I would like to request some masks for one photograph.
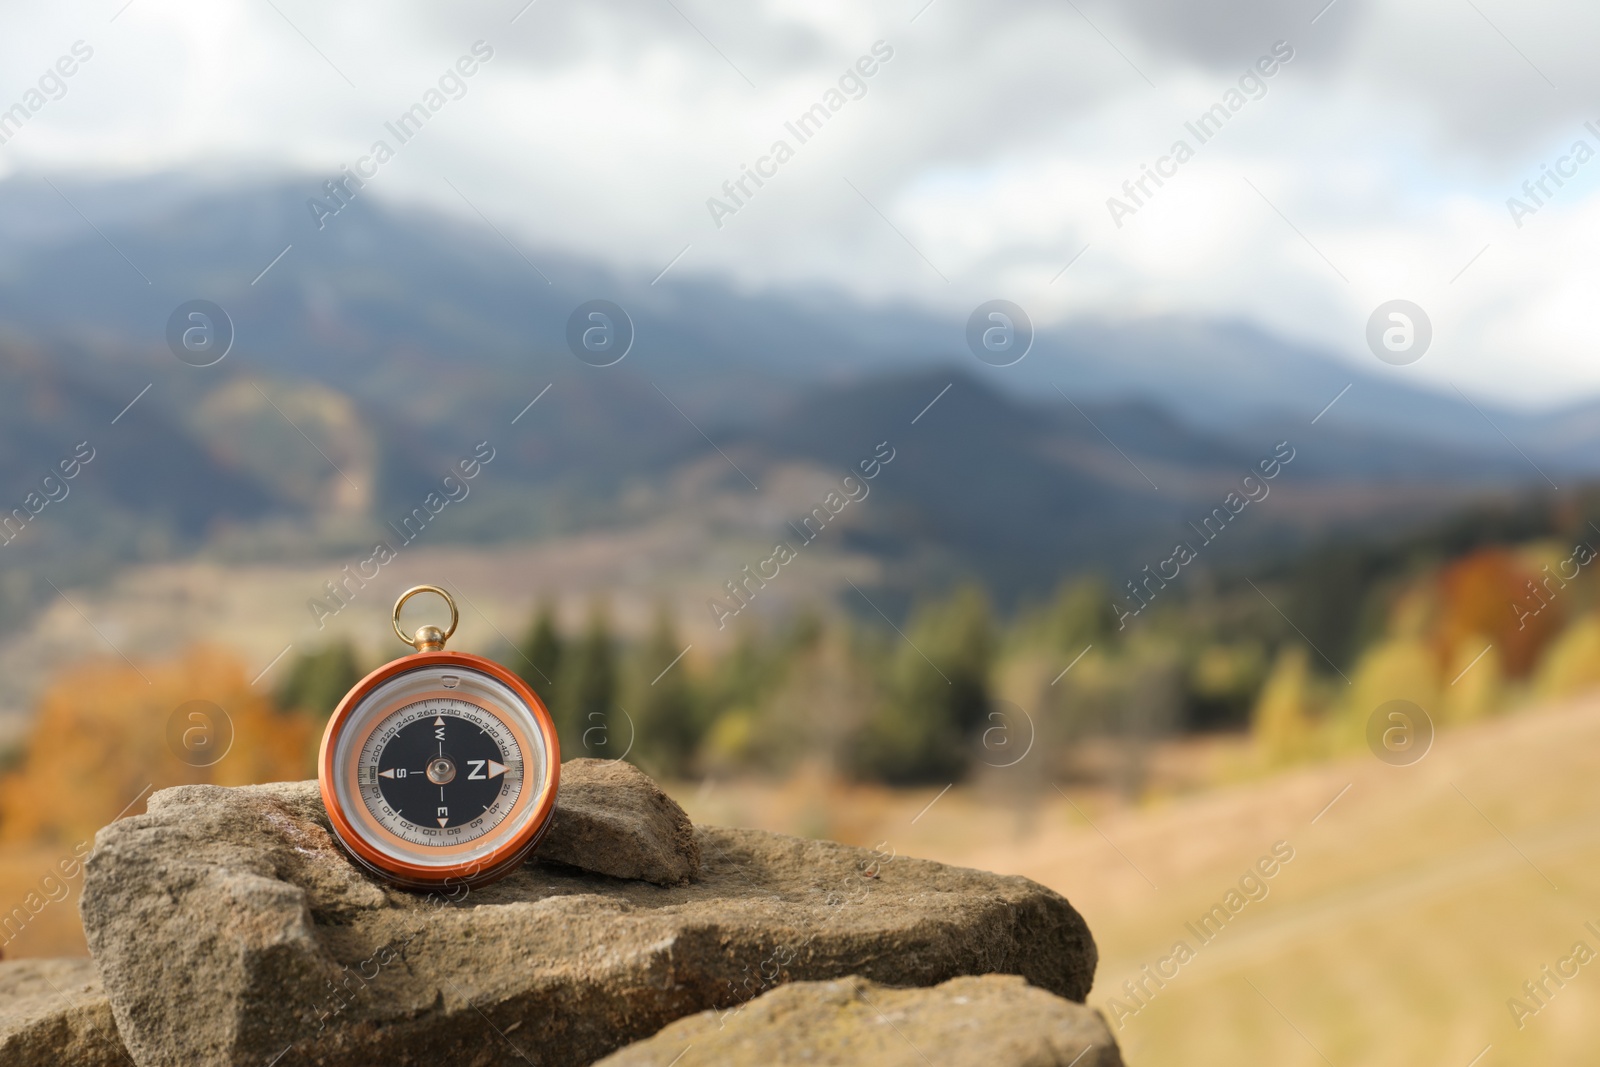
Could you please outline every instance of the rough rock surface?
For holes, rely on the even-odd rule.
[[[691,880],[699,871],[700,855],[690,819],[680,806],[657,787],[656,783],[630,763],[618,760],[575,759],[564,763],[555,816],[535,854],[540,861],[561,863],[596,873],[666,885],[681,885]]]
[[[112,1067],[127,1067],[129,1059],[118,1036],[111,1011],[94,964],[88,959],[30,959],[0,962],[0,1062],[9,1067]]]
[[[605,1058],[598,1067],[711,1067],[715,1065],[761,1065],[771,1067],[871,1064],[880,1067],[1058,1067],[1123,1067],[1121,1056],[1104,1018],[1097,1011],[1030,986],[1016,975],[962,976],[932,988],[891,988],[851,976],[837,981],[788,983],[732,1011],[709,1011],[675,1022],[653,1036]]]
[[[1097,952],[1083,920],[1060,895],[1029,881],[756,831],[696,828],[701,873],[692,884],[666,887],[538,863],[455,901],[392,890],[373,881],[331,839],[315,782],[239,788],[188,786],[157,792],[144,813],[102,829],[87,865],[81,912],[121,1035],[141,1067],[280,1064],[395,1065],[585,1064],[693,1012],[734,1005],[780,982],[859,975],[897,985],[932,985],[962,974],[1008,972],[1079,1001],[1090,988]]]

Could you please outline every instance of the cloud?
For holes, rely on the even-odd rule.
[[[1504,202],[1580,135],[1600,78],[1585,49],[1600,31],[1600,10],[1569,0],[1526,9],[1504,0],[1427,0],[1396,6],[1359,0],[1190,4],[1174,0],[839,3],[775,0],[728,6],[695,0],[548,0],[403,7],[367,2],[196,6],[164,0],[116,2],[7,11],[0,34],[1,109],[78,38],[94,45],[96,60],[0,154],[0,171],[292,173],[332,177],[478,40],[489,42],[496,57],[362,194],[429,203],[476,223],[480,212],[531,245],[546,244],[653,275],[688,246],[674,271],[724,274],[748,286],[835,285],[869,298],[913,299],[955,319],[988,297],[1016,298],[1045,322],[1081,314],[1238,316],[1362,361],[1364,318],[1378,302],[1403,295],[1435,314],[1439,350],[1407,372],[1513,398],[1551,399],[1600,388],[1587,356],[1584,248],[1599,234],[1593,175],[1580,176],[1519,230]],[[1121,228],[1105,203],[1156,161],[1277,40],[1291,42],[1296,57]],[[878,40],[894,48],[894,58],[725,225],[715,227],[705,202],[744,172]]]

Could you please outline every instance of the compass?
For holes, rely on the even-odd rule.
[[[514,674],[485,657],[444,650],[460,619],[450,594],[432,585],[408,589],[394,605],[394,632],[418,651],[385,664],[360,681],[338,704],[325,730],[319,758],[319,783],[330,822],[340,842],[358,862],[388,882],[411,889],[483,884],[506,875],[525,859],[550,823],[559,777],[559,746],[553,722],[539,698]],[[423,626],[408,638],[398,625],[401,608],[412,596],[426,592],[441,596],[450,607],[450,627]]]

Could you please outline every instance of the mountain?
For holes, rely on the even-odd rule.
[[[961,326],[908,307],[869,307],[826,292],[750,293],[686,273],[651,282],[513,239],[499,231],[364,195],[318,230],[306,210],[307,179],[238,184],[159,176],[115,183],[15,178],[0,184],[0,409],[0,489],[19,500],[64,447],[85,439],[106,443],[77,500],[59,508],[52,534],[12,559],[73,581],[133,558],[165,558],[203,546],[234,557],[329,554],[365,543],[420,504],[481,441],[496,450],[492,475],[474,489],[479,503],[441,518],[437,539],[502,543],[656,522],[716,491],[733,510],[728,536],[778,536],[815,501],[781,495],[768,478],[798,467],[842,478],[886,441],[897,459],[872,488],[876,501],[842,524],[836,548],[874,556],[901,593],[973,573],[1011,600],[1087,568],[1134,572],[1161,559],[1278,447],[1295,454],[1266,501],[1205,553],[1213,564],[1288,552],[1311,537],[1354,524],[1405,524],[1482,495],[1544,484],[1531,461],[1560,479],[1597,468],[1595,410],[1578,407],[1539,419],[1418,389],[1395,367],[1369,373],[1242,325],[1162,320],[1116,325],[1083,321],[1043,331],[1029,357],[1010,369],[987,367],[962,350]],[[565,321],[579,303],[599,296],[625,306],[637,332],[632,351],[615,367],[589,367],[566,350]],[[167,351],[167,321],[178,304],[199,297],[224,306],[236,331],[232,351],[214,367],[192,367]],[[7,605],[49,592],[36,579],[13,578]]]
[[[12,347],[0,348],[0,375],[6,386],[0,393],[0,484],[4,484],[3,513],[20,522],[19,509],[29,515],[27,526],[48,507],[84,511],[83,496],[95,497],[89,508],[101,512],[100,526],[110,526],[132,515],[149,515],[151,501],[161,501],[159,513],[175,536],[198,536],[218,520],[254,521],[282,507],[285,501],[245,469],[208,450],[205,445],[169,422],[117,415],[129,399],[63,371],[36,352]],[[70,538],[69,527],[50,533],[52,538]],[[29,540],[21,535],[6,548]],[[49,502],[35,512],[40,496]]]
[[[1527,478],[1542,480],[1517,447],[1548,473],[1600,470],[1600,406],[1592,402],[1532,415],[1416,385],[1407,368],[1379,364],[1352,336],[1349,359],[1275,337],[1248,324],[1169,318],[1124,322],[1080,320],[1042,329],[1028,357],[1010,369],[984,366],[965,351],[964,323],[909,306],[870,306],[831,291],[749,292],[680,270],[659,279],[640,278],[521,240],[503,226],[493,230],[464,205],[460,217],[447,217],[365,192],[319,230],[305,205],[321,181],[295,174],[266,182],[164,175],[119,182],[14,177],[0,184],[0,321],[15,334],[106,352],[115,346],[160,352],[166,319],[178,302],[202,296],[225,306],[239,329],[236,359],[284,376],[306,376],[424,422],[453,418],[466,398],[504,386],[579,374],[583,368],[565,351],[565,320],[579,303],[602,296],[627,308],[638,338],[618,372],[677,389],[692,413],[759,420],[794,388],[956,362],[1003,390],[1041,402],[1054,401],[1057,387],[1081,401],[1150,401],[1190,426],[1230,432],[1246,427],[1307,423],[1349,386],[1323,420],[1350,430],[1517,460]]]

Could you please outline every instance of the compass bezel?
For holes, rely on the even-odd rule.
[[[366,676],[339,702],[324,731],[318,762],[319,783],[324,805],[337,839],[358,862],[389,882],[406,888],[429,889],[447,885],[481,886],[504,876],[521,864],[551,823],[559,781],[560,753],[554,722],[540,698],[517,676],[494,661],[468,653],[440,650],[419,652],[387,663]],[[539,734],[545,753],[543,780],[535,785],[525,774],[521,788],[531,797],[505,818],[526,820],[514,835],[485,854],[465,862],[453,864],[419,864],[406,861],[374,846],[366,840],[361,818],[345,811],[335,784],[342,773],[353,777],[346,787],[350,796],[360,797],[359,759],[342,769],[333,765],[338,746],[358,707],[382,685],[411,671],[440,667],[485,675],[511,691],[527,708]],[[524,755],[524,767],[531,770],[531,752]],[[513,722],[505,722],[508,729],[520,735]],[[359,744],[351,750],[359,755]]]

